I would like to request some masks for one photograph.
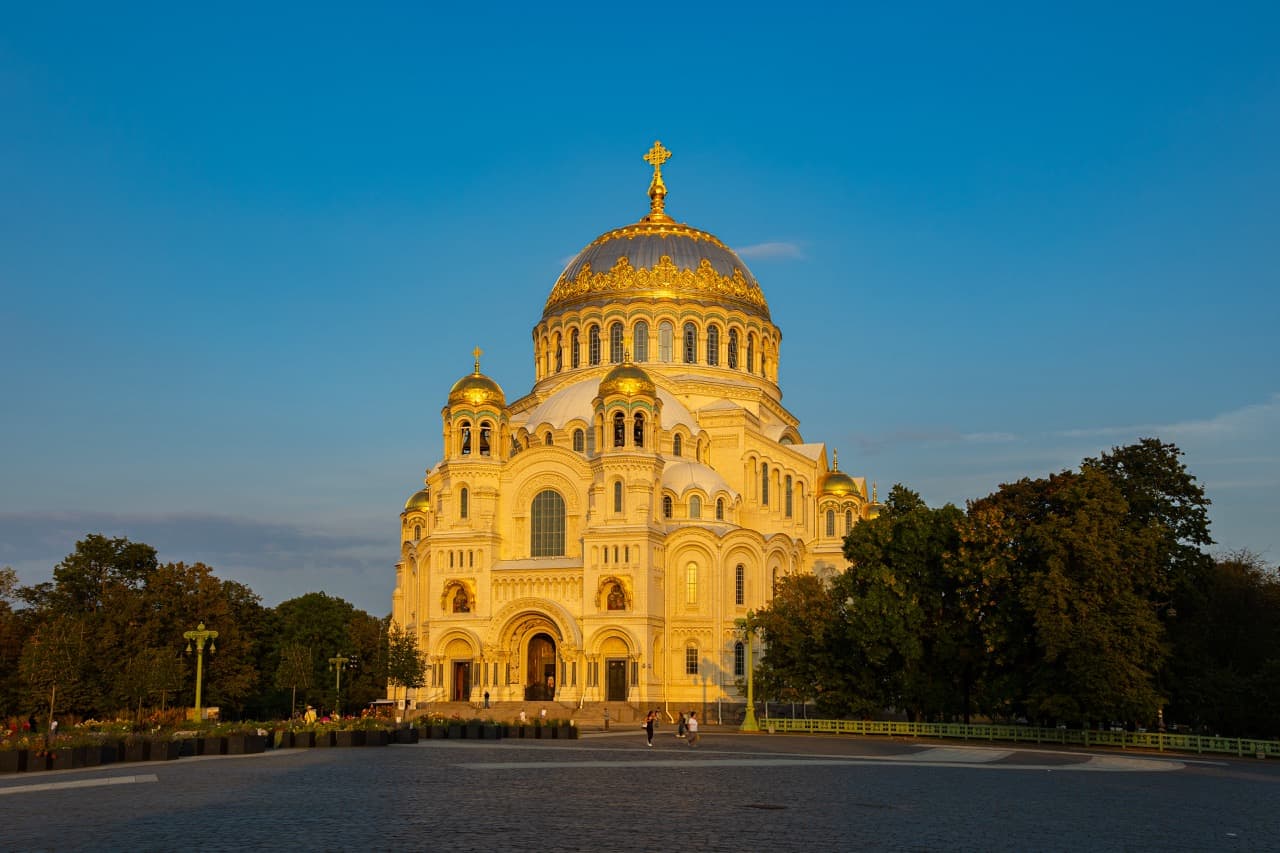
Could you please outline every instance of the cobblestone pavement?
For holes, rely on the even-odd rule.
[[[282,750],[254,756],[210,757],[0,777],[0,850],[228,850],[261,849],[354,850],[724,851],[965,850],[985,851],[1280,850],[1280,763],[1246,759],[976,746],[864,738],[749,735],[705,731],[697,749],[663,731],[648,749],[639,730],[589,736],[577,741],[432,741],[381,748]]]

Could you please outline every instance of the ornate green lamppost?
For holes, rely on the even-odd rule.
[[[747,679],[747,707],[740,730],[745,731],[756,732],[760,730],[754,711],[753,680],[754,664],[753,645],[752,641],[754,630],[749,621],[753,618],[753,613],[749,611],[746,618],[736,620],[735,624],[744,631],[746,642],[746,659],[745,663]]]
[[[336,672],[335,693],[335,709],[339,718],[342,716],[341,709],[340,689],[342,672],[347,665],[352,662],[353,658],[346,656],[339,655],[328,659],[332,669]]]
[[[205,625],[202,620],[198,625],[197,629],[184,632],[184,638],[188,640],[186,652],[189,656],[192,652],[194,643],[197,659],[197,672],[195,698],[195,717],[197,722],[202,721],[202,665],[204,649],[207,643],[210,654],[216,652],[216,646],[215,641],[219,632],[205,629]]]

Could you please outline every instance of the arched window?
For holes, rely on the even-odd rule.
[[[745,568],[743,564],[737,564],[735,568],[735,604],[740,606],[745,604]]]
[[[573,433],[573,450],[580,453],[583,452],[585,445],[585,437],[583,429],[575,429]]]
[[[663,517],[667,519],[671,519],[673,515],[673,502],[671,496],[664,496],[662,504],[663,506]]]
[[[738,333],[737,329],[730,329],[728,335],[728,342],[727,365],[730,369],[738,369]]]
[[[463,421],[460,425],[461,448],[460,451],[462,455],[470,455],[472,450],[471,445],[471,425],[469,421]]]
[[[791,475],[786,475],[785,479],[784,498],[784,516],[791,519],[793,512],[793,498],[792,479]]]
[[[565,552],[565,531],[566,513],[564,500],[557,492],[548,489],[538,493],[533,500],[531,510],[531,557],[563,556]]]
[[[414,530],[414,540],[417,541],[421,539],[421,525],[415,525]]]
[[[571,343],[570,347],[571,367],[577,369],[580,365],[580,345],[579,330],[575,327],[571,333]]]
[[[555,370],[558,373],[563,370],[563,345],[562,347],[560,336],[556,335],[554,344]]]
[[[633,347],[632,345],[633,359],[636,362],[647,362],[649,357],[649,332],[647,322],[643,321],[638,321],[634,327],[633,332]]]
[[[767,463],[763,463],[761,470],[761,504],[766,507],[769,502],[769,467]]]
[[[826,513],[826,534],[829,538],[835,536],[835,514],[833,510],[828,510]]]
[[[698,648],[695,644],[691,644],[686,647],[685,654],[685,667],[686,675],[697,676],[699,671],[699,653]]]
[[[696,605],[698,600],[698,567],[696,563],[691,562],[686,565],[685,580],[685,597],[687,605]]]
[[[672,442],[672,448],[673,456],[682,456],[682,437],[679,433],[673,435]]]
[[[486,421],[481,423],[480,427],[479,442],[479,451],[481,456],[491,456],[491,435],[492,431],[491,424]]]
[[[685,323],[683,330],[683,361],[687,364],[693,364],[697,363],[697,333],[696,326],[692,323]]]
[[[696,495],[690,497],[689,506],[689,518],[701,518],[701,498]]]
[[[853,525],[852,514],[852,510],[847,509],[845,513],[845,522],[844,531],[846,535],[850,532]]]
[[[634,415],[633,422],[633,444],[636,448],[640,448],[644,446],[645,419],[643,413],[638,412]]]
[[[748,334],[747,342],[745,370],[749,373],[754,372],[754,362],[755,340],[754,334]]]
[[[625,446],[625,415],[620,411],[616,411],[613,416],[613,447],[618,448]]]
[[[464,486],[460,491],[459,500],[459,517],[466,520],[469,516],[469,490]]]
[[[623,483],[619,480],[614,482],[613,487],[613,511],[620,514],[623,510]]]
[[[745,649],[744,645],[740,640],[734,643],[734,677],[745,677]]]
[[[716,504],[716,521],[724,521],[724,499],[717,499]]]
[[[706,357],[706,364],[713,366],[718,366],[719,362],[719,330],[718,326],[712,325],[707,329]]]
[[[549,431],[544,435],[544,446],[553,446],[554,444],[553,433]]]
[[[589,329],[588,335],[589,339],[588,347],[589,351],[588,356],[590,366],[599,365],[601,360],[601,349],[600,330],[598,326],[592,325]]]
[[[673,357],[673,327],[671,323],[665,321],[660,324],[659,331],[659,361],[666,363],[672,362]]]
[[[623,360],[623,343],[624,331],[621,322],[614,322],[610,327],[609,331],[610,343],[610,363],[621,363]]]
[[[455,558],[454,553],[452,550],[448,552],[449,554],[449,567],[452,568],[454,567],[454,562]]]

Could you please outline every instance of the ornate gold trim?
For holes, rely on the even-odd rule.
[[[710,297],[719,300],[730,300],[747,306],[769,317],[768,307],[760,288],[747,280],[740,269],[735,269],[732,277],[719,274],[708,259],[702,258],[696,270],[678,268],[669,255],[662,255],[652,268],[634,268],[626,256],[619,257],[613,268],[606,272],[594,272],[589,263],[584,263],[575,278],[571,280],[562,276],[553,289],[544,308],[544,316],[554,308],[570,302],[598,295],[611,295],[623,292],[668,295],[688,294]]]

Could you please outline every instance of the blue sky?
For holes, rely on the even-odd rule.
[[[1003,482],[1072,467],[1083,458],[1152,434],[1177,444],[1211,499],[1217,551],[1249,548],[1274,565],[1280,545],[1280,346],[1277,342],[1280,191],[1280,15],[1275,4],[909,5],[831,10],[824,5],[655,7],[488,5],[478,12],[390,6],[85,7],[49,3],[7,7],[0,43],[0,558],[34,584],[89,531],[149,542],[165,560],[201,560],[258,591],[267,605],[320,589],[378,615],[389,611],[400,507],[440,454],[440,406],[480,345],[484,369],[515,399],[533,384],[531,329],[563,263],[597,235],[647,211],[645,150],[659,137],[675,154],[665,168],[668,212],[738,248],[762,284],[783,338],[780,385],[806,439],[839,449],[842,469],[880,483],[906,482],[934,505],[985,496]]]

